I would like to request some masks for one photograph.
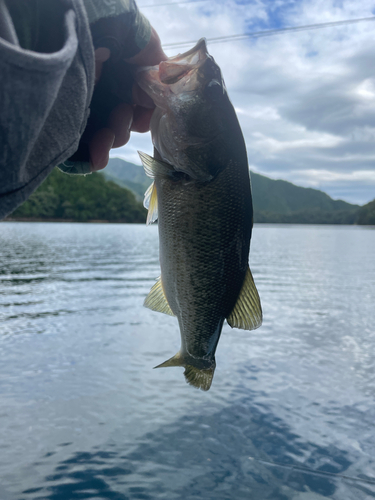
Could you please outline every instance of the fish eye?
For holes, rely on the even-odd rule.
[[[215,100],[220,99],[223,95],[224,93],[222,85],[218,80],[214,79],[215,80],[212,80],[206,85],[205,90],[205,96],[206,94],[209,99]]]
[[[191,180],[191,177],[187,174],[181,171],[173,171],[172,173],[172,177],[173,181],[177,182],[179,181],[183,181],[187,182]]]

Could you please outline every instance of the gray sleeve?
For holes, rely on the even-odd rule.
[[[11,16],[4,0],[0,0],[0,154],[0,220],[10,213],[29,197],[47,176],[55,165],[63,162],[76,151],[81,136],[85,128],[94,84],[94,55],[87,15],[81,0],[49,0],[49,5],[56,4],[62,12],[60,21],[62,35],[61,46],[49,53],[48,48],[40,52],[24,48],[20,46]]]
[[[88,147],[89,141],[93,131],[107,126],[108,117],[113,108],[121,102],[131,102],[131,95],[132,79],[129,69],[125,70],[126,65],[122,65],[123,60],[133,57],[146,47],[151,37],[151,25],[139,10],[134,0],[83,0],[84,5],[89,21],[94,48],[107,47],[111,53],[111,59],[106,64],[105,72],[95,89],[91,106],[91,112],[88,123],[88,130],[81,139],[78,149],[74,155],[58,165],[59,169],[68,174],[88,174],[91,170]],[[129,75],[126,79],[125,73]]]
[[[122,28],[122,35],[126,41],[127,46],[126,53],[121,54],[123,58],[129,58],[134,56],[148,44],[151,34],[151,26],[148,20],[139,10],[134,0],[106,0],[104,3],[103,0],[83,0],[89,20],[90,26],[105,19],[114,18],[119,18],[119,24]],[[111,35],[116,34],[112,31]],[[113,24],[109,25],[113,28]]]

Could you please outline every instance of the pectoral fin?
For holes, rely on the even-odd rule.
[[[236,303],[231,313],[227,318],[227,322],[232,328],[234,327],[247,330],[252,330],[258,328],[262,323],[262,310],[259,296],[250,270],[248,266],[243,285]]]
[[[160,177],[170,177],[174,170],[173,166],[161,160],[156,159],[150,156],[145,153],[138,151],[141,161],[145,171],[146,175],[151,178]]]
[[[154,311],[161,312],[169,315],[174,316],[174,314],[171,309],[165,296],[164,291],[162,285],[161,278],[160,276],[151,289],[144,302],[144,306]]]
[[[146,223],[147,225],[155,222],[158,218],[158,207],[157,192],[155,182],[153,182],[146,191],[144,196],[144,200],[143,204],[146,209],[148,209],[148,213]]]

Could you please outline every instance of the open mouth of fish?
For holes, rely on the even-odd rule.
[[[193,70],[191,69],[198,70],[205,62],[209,54],[208,53],[205,39],[201,39],[193,48],[186,52],[169,59],[168,61],[164,61],[159,64],[159,78],[160,82],[169,85],[176,83],[189,74]]]
[[[207,49],[206,40],[202,37],[192,49],[161,62],[157,66],[138,68],[136,71],[136,80],[140,85],[154,100],[157,106],[163,102],[158,98],[167,91],[176,94],[194,91],[202,87],[202,79],[209,83],[211,79],[223,86],[220,71],[209,54]]]

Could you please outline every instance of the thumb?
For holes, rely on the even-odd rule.
[[[111,54],[109,49],[104,47],[100,47],[95,50],[95,84],[99,80],[101,75],[103,63],[108,60]]]

